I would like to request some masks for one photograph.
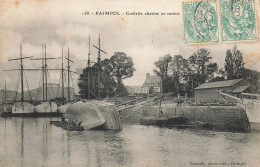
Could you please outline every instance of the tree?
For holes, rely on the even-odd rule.
[[[96,98],[98,91],[97,93],[98,86],[102,86],[100,93],[102,98],[109,96],[111,96],[110,97],[115,95],[115,91],[117,87],[117,85],[113,77],[111,72],[112,66],[110,62],[110,59],[104,59],[104,60],[100,62],[100,69],[101,67],[100,74],[100,81],[102,85],[98,85],[97,80],[98,82],[97,76],[98,78],[98,63],[95,63],[92,67],[88,68],[88,67],[84,69],[82,74],[81,74],[79,79],[80,81],[78,85],[80,89],[80,94],[81,94],[83,98],[87,98],[88,90],[88,86],[87,81],[88,77],[87,76],[89,70],[90,78],[90,89],[91,99]]]
[[[168,74],[169,70],[168,72],[169,68],[169,65],[172,59],[172,58],[169,54],[159,58],[159,60],[154,63],[157,69],[155,69],[153,70],[155,74],[161,77],[162,81],[163,92],[168,92],[168,88],[167,88],[165,80],[166,81],[169,77],[169,72]]]
[[[116,79],[118,88],[122,85],[122,80],[133,76],[133,72],[135,71],[134,64],[132,58],[128,56],[123,52],[115,52],[113,56],[110,58],[111,68],[110,67],[111,72],[111,76],[115,78]]]
[[[244,66],[243,60],[243,56],[241,52],[238,50],[236,46],[234,46],[233,50],[227,50],[225,60],[225,70],[227,74],[227,79],[236,79],[241,77],[241,71]]]
[[[172,75],[174,76],[172,76],[174,84],[175,89],[177,93],[180,93],[181,87],[181,83],[184,83],[185,81],[185,75],[187,74],[188,66],[188,61],[180,55],[175,55],[172,60],[170,66],[170,67],[172,71]]]
[[[209,51],[206,49],[202,49],[204,48],[200,49],[196,52],[195,52],[188,58],[188,62],[190,63],[189,69],[191,70],[194,75],[195,86],[199,86],[200,84],[204,83],[209,80],[210,76],[216,71],[216,63],[212,65],[210,61],[212,58]]]

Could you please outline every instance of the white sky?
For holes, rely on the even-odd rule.
[[[97,45],[99,32],[101,35],[101,43],[102,49],[109,53],[106,55],[102,54],[102,59],[111,57],[113,53],[119,51],[124,52],[133,59],[136,70],[133,77],[128,79],[124,80],[125,85],[141,85],[144,81],[146,73],[151,73],[155,67],[154,62],[161,56],[168,54],[175,55],[180,54],[187,58],[194,52],[201,47],[206,48],[212,53],[213,61],[218,63],[221,68],[223,66],[226,50],[233,47],[232,43],[210,45],[188,46],[184,44],[184,38],[182,8],[182,4],[180,0],[112,0],[82,0],[70,1],[66,0],[58,1],[53,0],[41,1],[28,0],[30,1],[0,1],[0,59],[1,67],[0,77],[1,88],[4,86],[4,79],[12,90],[17,80],[17,74],[13,72],[2,72],[2,69],[17,66],[19,62],[8,62],[8,58],[14,58],[19,56],[19,44],[23,43],[23,56],[31,56],[40,57],[42,49],[41,47],[42,43],[46,43],[47,47],[47,55],[50,57],[56,57],[61,56],[61,45],[63,44],[65,49],[69,44],[71,58],[77,61],[73,68],[85,67],[88,51],[88,35],[90,35],[92,44]],[[254,42],[252,43],[237,43],[238,49],[243,51],[246,67],[250,67],[253,63],[257,63],[251,68],[260,71],[260,67],[258,62],[260,58],[260,42]],[[124,15],[116,16],[82,16],[83,11],[95,12],[98,11],[117,11],[121,13],[130,12],[179,12],[180,16],[128,16]],[[29,84],[36,86],[39,82],[39,73],[37,74],[28,74],[27,79],[33,81]],[[92,61],[96,61],[97,55],[95,48],[91,47]],[[28,63],[28,62],[24,64],[29,67],[37,67],[42,64],[39,62]],[[53,82],[58,82],[59,75],[55,74],[51,75]],[[60,67],[60,62],[50,63],[50,66],[56,67]],[[258,10],[258,18],[260,18],[260,13]],[[259,20],[258,21],[258,27],[260,27]],[[257,5],[260,10],[259,5],[257,1]]]

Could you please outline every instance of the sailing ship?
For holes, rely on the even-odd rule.
[[[68,64],[67,69],[67,73],[68,77],[67,75],[68,80],[67,85],[68,83],[68,100],[67,102],[65,97],[64,82],[64,74],[65,68],[64,70],[63,55],[63,45],[62,48],[62,67],[61,71],[62,81],[62,97],[63,101],[58,107],[58,113],[63,114],[65,114],[67,109],[71,104],[70,83],[70,78],[71,72],[74,72],[70,70],[70,63],[74,63],[71,59],[70,61],[69,47],[68,50],[68,55],[67,59],[65,56],[65,60],[66,59]],[[74,73],[76,73],[75,71]]]
[[[50,59],[58,59],[56,58],[47,58],[46,55],[46,45],[45,43],[44,52],[44,57],[40,58],[30,59],[33,60],[42,60],[42,79],[43,85],[42,83],[43,95],[43,99],[41,103],[35,106],[35,113],[38,115],[42,115],[42,114],[50,116],[55,115],[59,115],[57,111],[57,104],[54,102],[50,100],[48,100],[48,86],[47,77],[48,79],[47,71],[48,73],[47,64],[47,60]]]
[[[11,113],[13,116],[17,116],[30,115],[34,113],[34,105],[31,103],[27,101],[25,101],[24,96],[24,70],[26,70],[23,66],[23,60],[26,59],[30,58],[33,56],[29,57],[23,57],[22,54],[22,45],[20,45],[20,58],[10,59],[8,60],[11,61],[16,60],[20,60],[20,69],[17,70],[20,70],[21,93],[21,97],[20,101],[16,101],[16,98],[12,106],[12,110]],[[18,91],[18,89],[16,94],[17,96]],[[7,71],[11,71],[9,70],[4,70]],[[18,69],[13,69],[16,70]]]

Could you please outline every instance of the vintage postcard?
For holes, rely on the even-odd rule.
[[[260,167],[260,43],[259,38],[260,0],[132,0],[79,0],[75,1],[65,0],[0,0],[0,166],[9,167],[159,167]]]

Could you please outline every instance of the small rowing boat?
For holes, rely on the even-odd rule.
[[[72,123],[65,122],[59,121],[50,121],[50,124],[52,124],[58,127],[60,127],[67,130],[72,131],[83,131],[84,129],[84,127],[82,126],[78,126]]]

